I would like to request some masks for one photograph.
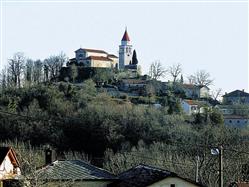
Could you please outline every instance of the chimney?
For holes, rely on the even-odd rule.
[[[52,162],[52,150],[50,148],[46,148],[48,149],[45,149],[45,165],[51,164]]]
[[[242,92],[244,92],[244,89],[242,89]]]

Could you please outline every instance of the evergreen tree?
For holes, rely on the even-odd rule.
[[[136,65],[137,63],[138,65],[137,54],[136,56],[136,51],[134,49],[132,59],[132,64]]]
[[[184,82],[183,75],[181,75],[180,83],[183,84]]]

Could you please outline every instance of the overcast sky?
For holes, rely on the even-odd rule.
[[[118,55],[118,47],[126,26],[132,43],[137,52],[139,63],[141,65],[143,73],[147,73],[150,63],[156,60],[160,60],[165,67],[178,63],[182,64],[184,78],[202,68],[210,73],[214,81],[215,88],[222,88],[223,92],[228,92],[237,89],[244,89],[248,91],[248,4],[245,2],[232,3],[232,2],[195,3],[191,2],[173,3],[91,3],[18,3],[6,1],[2,2],[1,14],[2,26],[2,53],[0,69],[15,52],[24,52],[26,56],[35,59],[44,59],[50,55],[59,54],[60,51],[64,51],[70,59],[74,57],[74,51],[80,47],[87,48],[101,49],[114,54]]]

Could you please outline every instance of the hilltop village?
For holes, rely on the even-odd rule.
[[[195,73],[185,80],[180,64],[173,65],[166,69],[159,61],[152,62],[148,74],[142,74],[141,68],[143,64],[139,60],[139,56],[133,47],[131,39],[126,29],[121,39],[118,56],[101,49],[78,48],[73,58],[69,58],[63,53],[51,56],[43,60],[35,60],[28,58],[21,52],[14,54],[0,76],[0,186],[30,186],[43,187],[61,186],[128,187],[162,186],[169,187],[194,187],[249,186],[249,154],[248,150],[249,142],[249,93],[236,89],[232,92],[221,95],[221,90],[214,91],[209,88],[213,81],[209,74],[204,70]],[[165,82],[161,79],[165,73],[170,73],[172,80]]]
[[[141,75],[141,66],[138,62],[138,58],[136,52],[133,48],[131,40],[126,29],[121,40],[121,44],[119,47],[119,57],[99,49],[80,48],[75,51],[75,58],[70,59],[67,63],[67,67],[62,68],[60,76],[60,81],[68,81],[78,85],[86,80],[86,79],[93,78],[97,86],[113,97],[130,97],[132,103],[139,104],[152,105],[157,108],[162,107],[164,104],[160,98],[160,97],[167,96],[170,91],[176,96],[176,102],[179,106],[179,110],[182,110],[185,114],[190,115],[200,113],[204,113],[205,111],[215,109],[221,113],[225,124],[228,125],[238,127],[246,127],[249,123],[249,117],[246,112],[243,112],[244,106],[249,104],[249,93],[247,93],[243,90],[235,90],[222,96],[223,100],[219,101],[217,100],[220,92],[212,96],[207,83],[185,83],[182,77],[173,81],[163,82],[154,77],[152,71],[150,75]],[[149,101],[145,101],[142,97],[149,97]],[[176,77],[180,76],[180,70]]]

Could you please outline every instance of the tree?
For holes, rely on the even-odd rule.
[[[44,60],[44,68],[46,80],[47,78],[51,81],[52,80],[56,80],[56,78],[58,78],[60,71],[63,65],[67,60],[67,59],[66,55],[62,52],[60,54],[55,56],[51,56],[48,58]]]
[[[42,81],[43,69],[43,62],[40,60],[36,60],[35,62],[34,60],[33,67],[33,82],[36,83],[40,83]]]
[[[183,75],[181,73],[180,83],[183,84],[184,82]]]
[[[77,79],[78,73],[78,69],[76,65],[74,64],[73,63],[70,67],[70,74],[73,81],[74,84],[75,82],[76,77]]]
[[[8,73],[10,77],[11,84],[12,86],[20,88],[21,86],[21,77],[23,73],[24,65],[25,61],[25,57],[23,53],[19,52],[18,52],[14,54],[12,59],[9,59],[8,69]]]
[[[173,78],[173,83],[175,83],[177,79],[177,78],[181,73],[182,71],[181,64],[178,64],[174,65],[169,68],[169,72]]]
[[[2,73],[0,74],[1,78],[0,76],[0,81],[1,85],[0,90],[5,90],[5,88],[6,88],[8,83],[7,82],[7,75],[6,68],[4,68],[3,70],[2,68]]]
[[[28,59],[26,62],[25,67],[25,74],[24,72],[25,76],[25,83],[30,86],[32,84],[33,80],[33,69],[34,63],[32,59]]]
[[[194,75],[190,75],[188,78],[190,83],[193,84],[201,86],[208,86],[212,84],[213,83],[213,79],[210,78],[210,74],[204,70],[201,70],[197,71]]]
[[[213,91],[212,92],[212,99],[217,100],[222,94],[222,90],[223,89],[219,88]]]
[[[107,83],[113,79],[114,75],[112,70],[105,68],[98,68],[97,70],[96,68],[94,74],[93,79],[97,84],[99,86],[104,83]]]
[[[133,66],[134,65],[137,65],[138,63],[136,51],[135,49],[133,52],[132,61]]]
[[[156,80],[162,77],[164,77],[167,71],[162,65],[160,61],[158,60],[153,62],[152,62],[151,66],[150,64],[149,74],[151,77],[151,78]]]

